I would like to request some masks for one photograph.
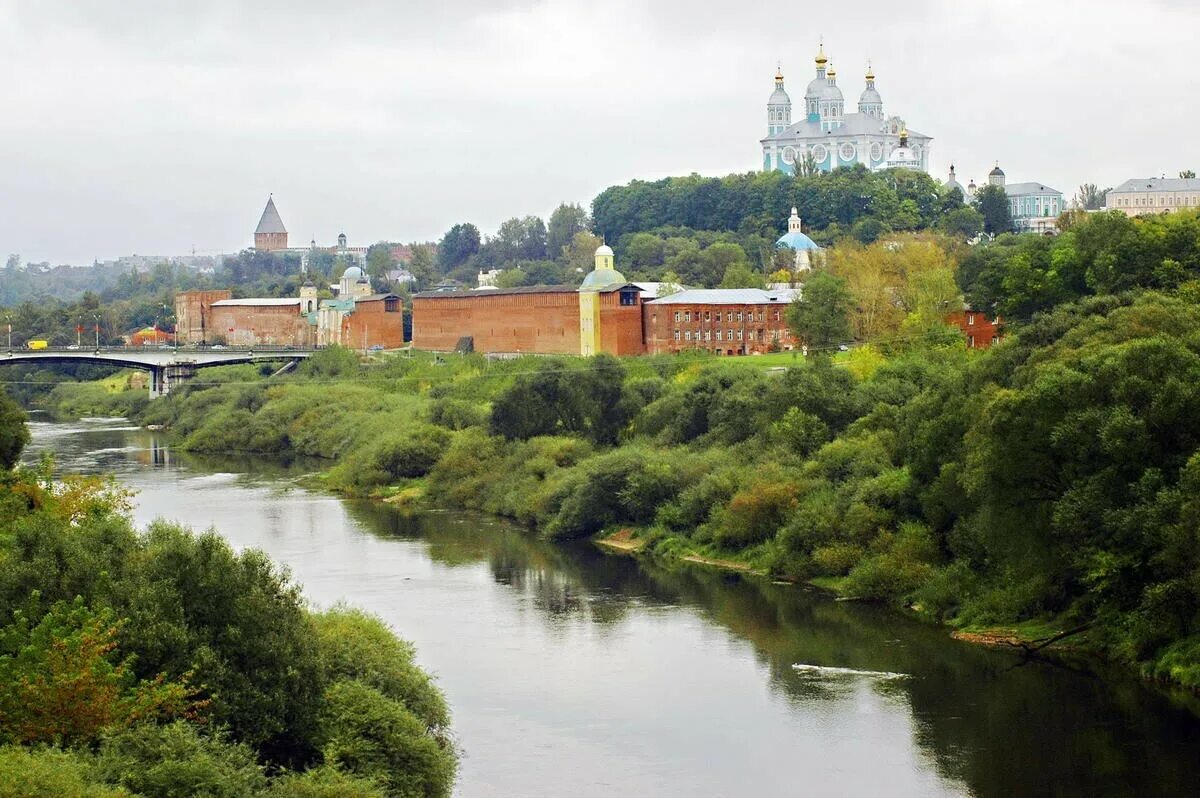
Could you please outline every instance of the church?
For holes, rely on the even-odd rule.
[[[872,170],[905,168],[928,172],[931,137],[908,130],[904,120],[898,116],[885,114],[881,95],[877,88],[873,69],[869,65],[865,77],[866,85],[858,100],[857,112],[846,113],[844,96],[837,84],[837,72],[824,53],[822,44],[815,59],[816,76],[808,85],[804,96],[803,117],[793,122],[792,102],[784,87],[784,77],[781,70],[776,72],[774,89],[767,104],[768,135],[761,140],[763,170],[796,174],[798,164],[808,163],[811,168],[826,172],[837,168],[861,164]]]

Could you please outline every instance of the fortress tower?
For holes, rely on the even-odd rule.
[[[288,248],[288,233],[273,202],[273,197],[269,197],[254,234],[254,247],[259,250],[271,252]]]

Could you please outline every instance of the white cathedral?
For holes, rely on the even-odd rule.
[[[811,155],[811,165],[822,171],[830,171],[834,168],[862,164],[872,170],[900,167],[928,172],[931,137],[908,131],[904,120],[897,116],[885,116],[881,96],[876,88],[874,72],[869,66],[866,75],[866,87],[858,99],[858,113],[846,113],[844,97],[837,85],[837,73],[824,54],[822,44],[815,59],[816,77],[808,85],[804,99],[804,118],[793,123],[791,100],[784,88],[784,80],[781,70],[775,75],[775,88],[767,105],[768,135],[761,140],[764,171],[776,170],[791,174]]]

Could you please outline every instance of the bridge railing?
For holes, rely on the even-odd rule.
[[[173,351],[199,353],[270,353],[305,352],[315,351],[325,347],[320,346],[302,347],[283,345],[232,346],[220,345],[162,345],[106,345],[98,347],[91,345],[70,345],[33,348],[25,346],[14,346],[6,351],[16,353],[85,353],[89,352],[136,353]]]

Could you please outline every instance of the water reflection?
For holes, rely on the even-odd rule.
[[[168,451],[154,434],[98,422],[94,425],[37,427],[34,450],[55,450],[60,468],[71,471],[115,470],[141,491],[138,517],[169,514],[195,526],[215,525],[237,545],[256,545],[292,567],[315,602],[347,598],[381,614],[417,642],[424,663],[440,672],[467,755],[459,790],[462,795],[642,794],[671,795],[1025,795],[1102,796],[1191,794],[1200,777],[1197,719],[1130,679],[1096,677],[1038,663],[1023,665],[1015,655],[956,643],[940,631],[868,605],[837,602],[803,588],[690,567],[639,562],[585,545],[551,546],[508,524],[455,512],[406,515],[374,502],[342,502],[296,488],[294,479],[314,468],[312,463],[195,457]]]

